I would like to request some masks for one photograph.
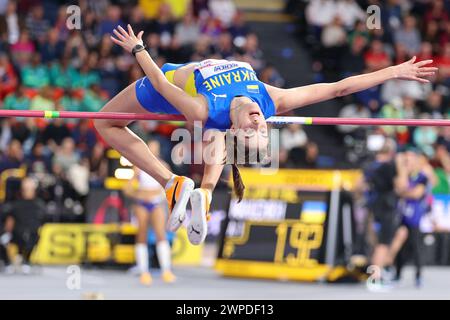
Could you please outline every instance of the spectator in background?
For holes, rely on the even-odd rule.
[[[72,80],[72,88],[81,88],[86,89],[93,85],[97,85],[101,83],[100,78],[98,72],[90,65],[88,60],[85,60],[80,69],[79,72],[72,74],[75,76]]]
[[[200,27],[198,23],[192,13],[188,11],[180,23],[178,23],[175,29],[175,37],[180,45],[179,46],[192,48],[200,36]]]
[[[339,114],[339,117],[346,118],[369,118],[370,116],[370,112],[362,103],[356,102],[358,103],[352,103],[347,105],[342,108]],[[363,130],[360,126],[344,126],[340,125],[339,127],[338,125],[338,130],[343,133],[350,134],[355,134],[360,131]]]
[[[80,33],[75,31],[72,31],[69,36],[66,42],[64,53],[64,58],[70,59],[72,66],[77,68],[81,67],[83,63],[86,59],[88,54],[88,50]]]
[[[398,177],[396,183],[396,189],[400,198],[399,203],[399,210],[402,216],[401,226],[397,232],[393,242],[398,246],[402,247],[405,242],[410,248],[410,252],[413,257],[416,269],[415,280],[416,287],[422,287],[422,282],[421,271],[423,263],[423,257],[421,243],[422,241],[420,229],[420,221],[429,209],[427,201],[427,195],[430,189],[428,186],[429,180],[427,176],[424,172],[416,149],[397,156],[397,167]],[[405,262],[405,252],[403,249],[397,257],[396,268],[396,279],[399,280],[401,276],[401,272]]]
[[[75,148],[75,142],[71,137],[67,137],[62,141],[61,146],[56,149],[54,158],[51,166],[59,168],[57,170],[61,169],[61,170],[65,175],[73,165],[77,164],[80,159],[80,157]]]
[[[72,136],[76,145],[77,149],[82,153],[86,155],[91,151],[96,143],[96,134],[93,128],[91,123],[86,119],[81,119],[72,131]]]
[[[397,206],[397,198],[395,190],[395,181],[397,174],[397,168],[394,160],[396,149],[395,141],[391,139],[386,139],[381,149],[376,155],[375,160],[364,172],[367,206],[373,215],[375,222],[374,227],[377,234],[377,241],[370,262],[380,268],[371,276],[378,280],[377,285],[383,286],[384,282],[383,275],[381,270],[389,264],[389,247],[395,234],[396,229],[399,224],[399,217],[396,212]]]
[[[364,70],[366,66],[365,61],[363,56],[363,52],[367,44],[367,40],[362,36],[356,36],[351,43],[350,50],[346,50],[344,51],[339,64],[339,68],[343,76],[343,77],[347,77],[358,74],[361,74]]]
[[[47,86],[45,86],[40,89],[39,93],[35,95],[31,101],[30,108],[30,110],[46,110],[53,111],[56,109],[56,105],[52,91],[51,87]]]
[[[100,110],[107,101],[105,95],[101,90],[99,85],[97,84],[92,84],[84,93],[84,95],[81,104],[84,112],[85,111],[89,111],[96,112]]]
[[[31,99],[27,96],[25,94],[25,90],[23,86],[19,85],[14,92],[10,94],[5,98],[4,102],[3,109],[10,110],[26,110],[30,109],[31,103]]]
[[[346,42],[347,38],[347,34],[343,26],[342,21],[338,15],[336,15],[331,23],[325,26],[322,32],[321,39],[322,44],[325,48],[342,47]]]
[[[19,167],[23,164],[24,154],[23,156],[23,151],[21,143],[17,140],[12,140],[7,146],[6,152],[5,153],[0,159],[0,173],[8,169],[14,169],[21,168]]]
[[[235,42],[235,45],[240,46],[241,46],[240,43],[244,41],[246,36],[250,31],[249,27],[246,23],[244,17],[244,13],[240,11],[237,11],[234,17],[232,25],[229,27],[228,31],[232,36]]]
[[[391,65],[391,60],[389,56],[385,50],[383,43],[379,40],[374,40],[371,42],[370,49],[364,54],[365,62],[366,66],[368,67],[368,71],[371,72],[379,70],[387,67]]]
[[[44,10],[43,6],[38,4],[33,7],[26,19],[26,26],[30,33],[31,38],[41,44],[44,42],[45,37],[47,33],[50,28],[50,22],[44,16]]]
[[[232,21],[236,14],[237,10],[233,0],[209,0],[208,5],[210,11],[213,17],[218,19],[221,23],[224,28],[228,28],[231,25]]]
[[[122,11],[120,7],[115,5],[111,5],[107,7],[106,12],[106,17],[100,22],[99,27],[99,32],[100,36],[108,35],[112,35],[113,33],[114,28],[118,26],[126,27],[124,22],[123,22],[121,18],[122,14]],[[101,13],[103,14],[97,16],[101,17],[105,13]]]
[[[272,64],[266,64],[264,68],[261,70],[259,75],[259,79],[263,82],[276,87],[283,87],[285,83],[285,80],[275,68]]]
[[[421,45],[420,50],[417,56],[418,61],[429,60],[433,59],[434,58],[433,53],[433,48],[432,43],[424,41],[426,42],[422,42]]]
[[[30,38],[29,31],[25,30],[21,32],[18,41],[10,46],[10,51],[13,61],[17,66],[22,67],[30,63],[32,57],[36,50],[33,42]]]
[[[173,35],[175,30],[175,24],[172,11],[170,5],[166,4],[167,3],[162,3],[159,8],[158,16],[154,23],[153,28],[160,36],[160,43],[162,47],[167,47],[171,44]]]
[[[430,115],[432,119],[442,119],[443,117],[443,112],[445,108],[444,105],[443,97],[441,93],[435,90],[430,93],[427,98],[423,105],[423,111],[424,111]]]
[[[18,84],[18,80],[17,75],[7,55],[0,52],[0,102],[9,94],[15,91]]]
[[[259,41],[258,36],[254,33],[249,33],[246,38],[246,41],[244,47],[244,60],[250,63],[251,65],[257,72],[260,71],[263,66],[263,53],[259,47]]]
[[[441,77],[446,86],[450,86],[450,42],[449,42],[442,48],[441,53],[435,60],[435,64],[439,69],[439,77]]]
[[[232,38],[230,34],[226,32],[224,32],[219,36],[218,41],[216,47],[216,52],[224,59],[229,59],[233,56],[234,52],[234,46],[233,48]]]
[[[394,35],[394,39],[395,43],[403,45],[407,52],[409,56],[413,56],[417,54],[420,50],[421,42],[421,37],[419,31],[416,26],[417,24],[415,17],[411,15],[407,15],[409,16],[404,17],[403,26],[397,30]]]
[[[70,61],[67,57],[62,59],[54,62],[50,65],[49,72],[51,84],[56,87],[65,89],[72,88],[74,80],[79,77],[78,72],[70,63]]]
[[[25,274],[31,273],[30,258],[31,254],[38,241],[39,237],[38,230],[45,220],[46,210],[45,204],[36,196],[37,185],[36,181],[31,178],[26,178],[22,180],[21,187],[21,195],[20,199],[10,203],[5,206],[4,210],[6,214],[5,231],[11,234],[12,238],[11,242],[17,245],[20,253],[23,259],[22,262],[21,271]]]
[[[62,58],[64,51],[64,42],[59,39],[59,31],[55,28],[51,28],[47,33],[47,37],[40,46],[40,50],[39,51],[42,58],[42,63],[46,63],[53,62]]]
[[[307,21],[315,30],[314,32],[318,38],[323,27],[330,24],[333,20],[336,14],[336,10],[337,8],[336,4],[334,0],[311,0],[306,8],[306,17]]]
[[[102,143],[97,142],[94,146],[90,151],[89,165],[90,171],[90,183],[96,186],[98,185],[102,185],[103,180],[107,177],[107,160],[105,155],[106,151]]]
[[[355,0],[338,0],[336,6],[336,13],[340,18],[345,28],[349,29],[353,27],[357,21],[366,21],[366,14],[357,3]]]
[[[71,137],[71,133],[63,118],[57,118],[52,121],[48,124],[47,124],[42,133],[42,138],[44,143],[48,145],[52,149],[56,148],[55,144],[60,146],[62,142],[65,138]]]
[[[414,130],[413,139],[414,144],[429,157],[432,158],[434,155],[434,145],[437,141],[438,137],[438,133],[436,127],[426,127],[422,126],[418,127]],[[422,115],[421,118],[429,118],[428,116]]]
[[[17,43],[19,39],[20,35],[20,26],[21,22],[19,17],[17,13],[17,5],[15,1],[7,1],[6,10],[4,16],[0,13],[0,34],[6,31],[7,35],[8,43],[11,45]],[[3,27],[6,27],[6,30],[2,30]]]
[[[286,151],[290,153],[293,149],[300,148],[304,148],[307,142],[308,142],[308,138],[301,125],[299,124],[290,124],[281,130],[280,138],[281,148]]]
[[[81,111],[82,109],[82,92],[75,90],[67,89],[63,91],[63,93],[62,97],[58,100],[57,107],[58,110],[75,111]]]
[[[41,63],[41,57],[39,53],[35,53],[32,57],[30,64],[23,67],[21,71],[21,77],[23,85],[26,87],[38,89],[50,85],[50,78],[49,71],[47,67]]]
[[[31,150],[31,153],[26,157],[27,173],[31,176],[35,178],[40,181],[47,175],[51,173],[51,157],[49,153],[45,151],[45,146],[42,142],[36,141]]]

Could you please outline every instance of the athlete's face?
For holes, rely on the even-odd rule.
[[[251,152],[255,152],[259,150],[260,153],[267,154],[266,149],[267,151],[269,141],[267,124],[258,104],[252,102],[252,103],[247,104],[238,110],[236,120],[233,124],[232,129],[236,135],[240,144],[245,144]]]
[[[267,131],[267,125],[264,117],[260,108],[258,104],[254,102],[252,102],[242,106],[242,107],[237,110],[237,116],[233,125],[234,128],[244,130],[252,129],[256,131],[263,130]]]

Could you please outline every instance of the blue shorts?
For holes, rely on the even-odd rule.
[[[136,95],[137,99],[143,108],[150,112],[156,113],[167,114],[180,114],[180,112],[175,108],[160,94],[155,90],[150,81],[146,76],[136,81]],[[162,66],[161,70],[165,73],[169,71],[177,69],[187,64],[177,64],[167,63]]]
[[[141,206],[145,208],[148,212],[149,213],[150,213],[157,207],[159,203],[154,202],[150,202],[141,200],[137,200],[136,203],[136,204]]]

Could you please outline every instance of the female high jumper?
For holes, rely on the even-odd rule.
[[[332,83],[323,83],[287,89],[276,88],[258,80],[254,71],[248,63],[222,60],[208,60],[183,64],[165,64],[160,70],[145,49],[142,39],[143,30],[136,35],[129,24],[128,31],[119,26],[114,32],[115,37],[111,36],[112,41],[134,55],[146,76],[128,86],[104,106],[101,112],[112,112],[182,114],[188,122],[200,121],[204,127],[227,131],[232,134],[238,131],[249,131],[256,135],[259,149],[268,144],[266,119],[274,115],[285,113],[303,106],[355,93],[383,83],[391,79],[413,80],[423,83],[430,81],[423,78],[434,75],[438,68],[426,67],[434,61],[428,60],[417,62],[415,57],[404,63],[374,72],[351,77]],[[207,231],[207,219],[212,192],[222,172],[224,163],[205,164],[204,174],[200,188],[194,190],[194,182],[189,178],[175,175],[160,162],[150,151],[146,144],[126,127],[130,121],[122,120],[95,120],[95,127],[108,143],[132,163],[156,179],[165,189],[169,210],[168,228],[174,232],[184,221],[187,202],[190,197],[192,215],[188,228],[189,239],[194,244],[199,244],[205,239]],[[242,199],[244,187],[235,163],[233,167],[234,190],[238,198]],[[244,143],[248,139],[244,138],[240,143]]]

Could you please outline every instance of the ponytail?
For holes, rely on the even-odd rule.
[[[238,203],[243,199],[245,187],[239,169],[237,165],[238,161],[237,160],[237,137],[229,132],[225,136],[226,155],[224,161],[225,164],[231,155],[227,152],[231,151],[233,152],[232,165],[233,190],[235,195],[238,199]],[[233,140],[233,149],[229,151],[227,142],[231,141],[229,140]]]
[[[238,168],[236,164],[232,164],[232,174],[233,180],[234,192],[236,196],[238,199],[238,203],[241,201],[244,195],[245,186],[244,184]]]

